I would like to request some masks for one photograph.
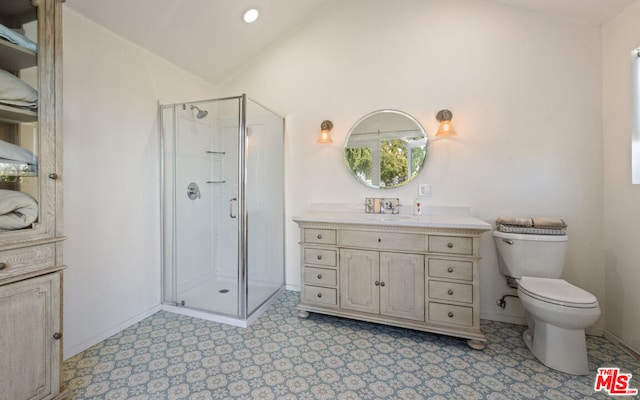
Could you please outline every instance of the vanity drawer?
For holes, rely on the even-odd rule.
[[[446,278],[472,281],[473,277],[473,263],[470,261],[464,261],[440,259],[428,258],[428,273],[429,277]]]
[[[14,277],[19,275],[31,273],[43,269],[55,266],[55,244],[50,244],[35,246],[0,252],[0,280]]]
[[[305,284],[317,285],[326,286],[337,286],[337,271],[334,269],[319,268],[309,267],[304,267],[303,279]]]
[[[434,299],[449,300],[468,303],[473,303],[473,290],[471,284],[466,284],[429,280],[428,285],[428,294],[429,298]]]
[[[451,324],[465,326],[473,326],[473,308],[439,303],[429,302],[428,308],[429,316],[429,320]]]
[[[428,252],[468,255],[473,255],[473,239],[470,237],[461,237],[443,236],[429,235],[428,240]]]
[[[312,248],[304,248],[304,264],[313,264],[329,266],[336,266],[337,254],[336,250],[331,250]]]
[[[340,232],[339,239],[339,245],[341,246],[370,248],[383,250],[406,251],[414,251],[419,252],[424,251],[424,235],[407,233],[378,232],[364,231],[353,231],[345,230]]]
[[[306,285],[304,285],[303,290],[303,302],[305,303],[321,305],[326,306],[337,306],[337,289],[321,287]]]
[[[320,229],[304,229],[304,243],[331,244],[336,244],[336,230]]]

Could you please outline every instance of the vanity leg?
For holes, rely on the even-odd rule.
[[[309,316],[309,312],[302,310],[298,310],[298,317],[303,318],[308,318]]]
[[[475,340],[471,339],[467,341],[467,345],[470,347],[475,350],[482,350],[485,348],[486,344],[485,342],[479,340]]]

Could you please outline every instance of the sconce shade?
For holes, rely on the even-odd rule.
[[[320,135],[316,143],[319,144],[329,144],[333,143],[330,133],[333,127],[333,123],[329,120],[324,120],[321,124],[321,128]]]
[[[452,112],[446,109],[442,109],[436,114],[436,118],[440,123],[436,136],[437,137],[457,136],[457,133],[454,129],[451,121],[453,116]]]

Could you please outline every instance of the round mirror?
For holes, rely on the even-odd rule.
[[[366,115],[357,121],[349,132],[345,143],[344,158],[347,167],[359,182],[373,188],[392,188],[400,186],[408,182],[417,176],[422,169],[427,155],[428,139],[425,130],[415,118],[403,112],[395,110],[379,110]]]

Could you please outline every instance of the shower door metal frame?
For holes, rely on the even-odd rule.
[[[209,311],[218,315],[246,321],[250,315],[248,311],[248,298],[249,294],[248,275],[248,227],[246,190],[247,180],[247,167],[246,163],[248,150],[247,131],[247,102],[248,98],[246,94],[238,96],[227,97],[169,104],[158,104],[160,127],[159,131],[160,139],[160,203],[161,217],[160,226],[163,237],[161,244],[162,258],[161,256],[162,303],[165,303],[165,242],[164,238],[165,226],[165,209],[164,194],[166,189],[165,184],[165,143],[163,109],[173,109],[174,136],[177,131],[177,107],[210,102],[218,102],[230,100],[239,100],[238,121],[238,156],[237,205],[238,230],[237,303],[238,313],[233,315],[219,312]],[[266,300],[262,304],[268,303],[285,288],[284,281],[280,289],[275,292]],[[281,116],[259,103],[252,100],[256,104],[283,120]],[[177,267],[175,250],[173,253],[173,266]],[[175,196],[176,191],[174,179],[173,191]],[[283,260],[285,251],[283,242]],[[175,219],[175,211],[171,215]],[[175,228],[175,220],[171,225]],[[283,212],[284,219],[284,204],[282,204]],[[256,310],[261,309],[259,305]]]
[[[160,125],[159,134],[160,146],[160,204],[161,216],[160,227],[163,239],[161,243],[161,269],[162,303],[166,303],[165,284],[165,273],[166,269],[164,232],[166,228],[165,219],[165,207],[164,194],[166,189],[165,180],[165,143],[163,109],[173,109],[173,125],[174,136],[177,131],[177,107],[210,102],[217,102],[229,100],[238,100],[238,139],[237,143],[238,149],[238,178],[237,182],[238,190],[237,196],[238,200],[237,216],[238,220],[238,255],[237,276],[237,314],[228,314],[216,311],[207,311],[223,316],[243,320],[247,319],[247,303],[246,298],[248,294],[247,271],[247,229],[245,183],[246,185],[246,169],[244,165],[246,158],[246,139],[245,135],[246,117],[246,93],[244,95],[169,104],[158,104],[158,109]],[[174,268],[177,268],[176,251],[172,251]],[[173,280],[174,287],[172,291],[175,296],[176,289],[175,287],[176,277],[174,272]],[[175,210],[172,214],[172,226],[175,227]],[[176,195],[175,179],[174,181],[173,194]],[[171,242],[174,246],[175,236]]]

